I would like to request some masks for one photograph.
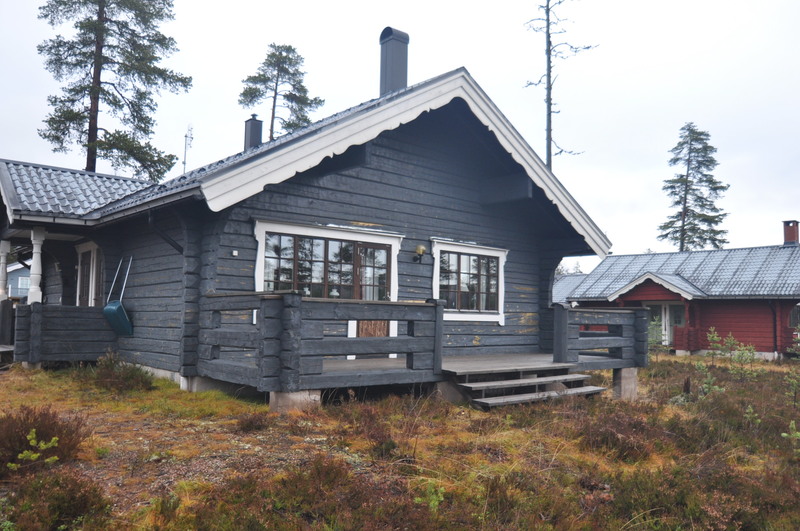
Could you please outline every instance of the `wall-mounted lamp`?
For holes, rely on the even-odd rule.
[[[416,262],[421,263],[422,259],[425,254],[427,250],[425,246],[423,245],[418,245],[415,250],[416,256],[414,256],[413,261]]]

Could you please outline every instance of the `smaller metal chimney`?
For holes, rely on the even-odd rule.
[[[784,227],[784,246],[795,246],[800,245],[800,234],[798,230],[798,221],[795,220],[783,221]]]
[[[263,122],[257,119],[257,114],[252,114],[250,119],[246,120],[245,127],[244,150],[260,145],[262,142],[262,128]]]
[[[408,46],[409,40],[408,34],[387,26],[380,35],[381,53],[380,78],[380,96],[407,87]]]

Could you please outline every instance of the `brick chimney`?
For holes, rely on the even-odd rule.
[[[784,227],[784,246],[795,246],[800,245],[800,235],[798,229],[798,221],[795,220],[783,221]]]
[[[244,150],[260,145],[262,142],[262,128],[263,122],[257,119],[257,114],[252,114],[250,119],[246,120],[245,125],[245,129]]]
[[[387,26],[380,35],[381,53],[380,78],[380,96],[407,87],[408,44],[409,40],[408,34]]]

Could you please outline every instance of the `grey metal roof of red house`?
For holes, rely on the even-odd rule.
[[[567,301],[601,301],[612,300],[647,280],[655,282],[689,299],[726,299],[773,298],[800,299],[800,247],[796,244],[732,249],[634,255],[608,255],[567,297]]]
[[[556,275],[552,290],[552,303],[563,304],[561,305],[567,304],[567,296],[571,294],[574,289],[586,278],[587,274],[567,274],[563,275]]]

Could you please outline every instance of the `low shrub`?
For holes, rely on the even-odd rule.
[[[274,426],[278,418],[278,414],[271,414],[267,412],[262,411],[249,413],[238,416],[236,420],[235,431],[242,433],[248,433],[262,430]]]
[[[0,417],[0,477],[18,467],[20,471],[30,471],[42,467],[48,462],[58,461],[62,462],[73,458],[77,455],[80,444],[92,433],[84,417],[78,414],[61,415],[49,406],[38,407],[23,406]],[[32,457],[31,452],[36,453],[37,457]]]
[[[105,529],[109,519],[111,503],[104,495],[100,486],[74,472],[61,470],[45,472],[23,478],[9,494],[0,517],[16,526],[9,529],[32,530],[91,529]]]
[[[582,448],[590,450],[602,449],[608,451],[617,459],[627,462],[637,462],[648,458],[656,449],[656,445],[665,441],[663,430],[648,423],[644,418],[621,411],[613,411],[592,417],[587,424],[580,444]]]
[[[122,361],[117,353],[109,351],[106,355],[98,359],[96,366],[88,368],[88,378],[95,386],[109,391],[120,392],[126,392],[140,390],[151,390],[154,386],[154,379],[153,375],[138,365],[130,364]]]

